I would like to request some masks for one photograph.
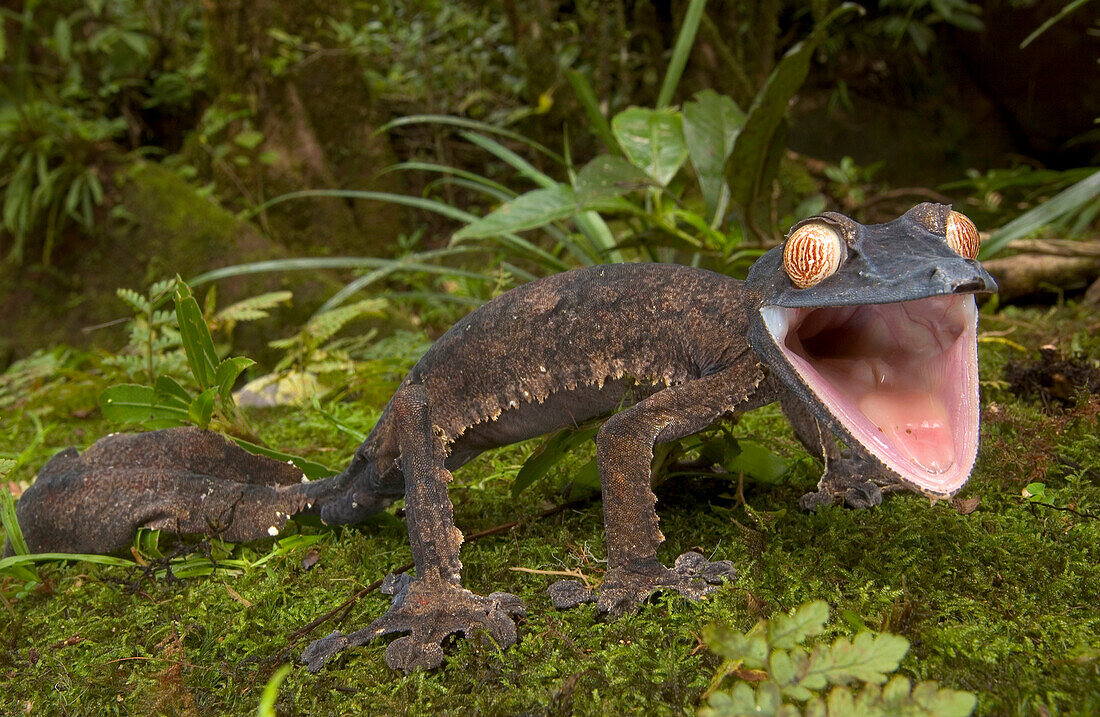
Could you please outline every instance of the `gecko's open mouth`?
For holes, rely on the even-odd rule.
[[[977,453],[979,412],[976,343],[977,308],[972,294],[938,296],[900,303],[794,309],[772,306],[762,308],[762,318],[783,356],[818,398],[864,448],[913,487],[932,497],[949,497],[967,482]]]

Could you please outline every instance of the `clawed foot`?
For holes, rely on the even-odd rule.
[[[385,653],[386,663],[392,668],[410,672],[416,668],[433,669],[443,663],[442,642],[452,634],[461,633],[468,638],[488,638],[501,649],[515,644],[518,636],[515,619],[525,617],[526,613],[521,600],[514,595],[497,591],[484,598],[454,583],[434,577],[413,580],[406,576],[389,575],[382,587],[382,591],[394,596],[390,610],[367,628],[348,635],[336,632],[311,644],[300,657],[311,672],[318,672],[328,659],[347,647],[363,645],[378,637],[393,633],[410,633],[391,642]]]
[[[632,612],[654,592],[672,590],[692,600],[697,600],[715,591],[724,580],[733,580],[736,576],[736,569],[731,561],[709,561],[699,553],[687,552],[676,559],[673,568],[669,569],[655,562],[639,570],[628,570],[622,567],[612,569],[607,574],[597,594],[574,581],[560,581],[552,585],[548,591],[556,608],[565,609],[587,602],[595,601],[600,612],[616,617]]]
[[[836,504],[841,504],[853,508],[863,509],[876,507],[882,503],[884,492],[900,491],[906,489],[900,480],[890,475],[867,459],[852,457],[847,457],[836,463],[830,464],[826,473],[819,482],[817,490],[803,495],[798,502],[802,510],[811,510]]]

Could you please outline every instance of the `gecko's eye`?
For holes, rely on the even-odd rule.
[[[788,237],[784,250],[784,268],[791,281],[799,288],[811,287],[836,272],[844,256],[844,243],[838,231],[824,222],[810,222],[799,227]]]
[[[951,211],[947,222],[946,235],[946,242],[950,248],[963,257],[973,259],[977,258],[980,242],[978,230],[972,221],[964,215],[955,211]]]

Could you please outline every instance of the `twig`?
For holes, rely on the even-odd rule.
[[[579,570],[545,570],[521,567],[510,567],[509,570],[540,575],[551,575],[578,578],[585,583],[586,587],[591,588],[594,581]]]
[[[1083,518],[1095,520],[1100,520],[1100,515],[1095,515],[1090,513],[1078,511],[1072,508],[1059,506],[1039,501],[1031,501],[1030,505],[1038,505],[1061,511],[1068,512]]]

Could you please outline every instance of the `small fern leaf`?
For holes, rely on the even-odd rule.
[[[149,307],[149,303],[147,299],[137,292],[130,289],[122,288],[116,289],[116,295],[128,305],[137,313],[144,313],[148,311]]]
[[[820,690],[828,683],[843,685],[855,680],[876,684],[886,683],[888,673],[897,670],[900,662],[908,650],[909,644],[905,638],[887,633],[876,635],[869,632],[862,632],[851,643],[845,638],[839,638],[830,646],[816,645],[810,657],[807,670],[799,684],[809,690]]]
[[[792,649],[809,638],[821,634],[829,617],[829,608],[827,603],[823,601],[815,601],[802,606],[789,615],[779,614],[769,619],[767,626],[767,633],[768,641],[773,648],[782,649]]]

